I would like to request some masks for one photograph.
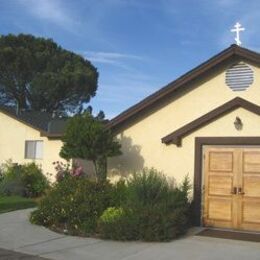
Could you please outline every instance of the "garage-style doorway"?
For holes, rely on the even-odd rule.
[[[203,184],[202,211],[202,221],[204,226],[226,228],[242,230],[260,231],[260,146],[229,146],[225,145],[211,146],[208,145],[203,147],[203,155],[202,180]]]

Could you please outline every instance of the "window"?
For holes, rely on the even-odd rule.
[[[25,158],[28,159],[42,159],[43,157],[43,141],[25,141]]]

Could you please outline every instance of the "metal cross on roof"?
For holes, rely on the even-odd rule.
[[[231,29],[231,32],[235,32],[236,33],[236,37],[235,40],[237,45],[239,46],[241,45],[240,36],[240,31],[244,31],[246,29],[240,26],[242,25],[238,22],[234,25],[234,29]]]

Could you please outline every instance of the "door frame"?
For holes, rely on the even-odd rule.
[[[202,181],[203,161],[202,154],[204,145],[252,145],[252,146],[256,145],[260,145],[260,136],[256,136],[252,137],[195,137],[195,150],[194,179],[193,202],[193,207],[194,223],[197,227],[202,225],[201,213],[202,195],[201,189],[202,191]]]

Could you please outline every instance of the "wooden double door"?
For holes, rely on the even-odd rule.
[[[216,227],[254,231],[260,231],[260,147],[239,147],[209,146],[205,146],[203,150],[203,176],[204,180],[203,191],[203,225],[211,227]]]

